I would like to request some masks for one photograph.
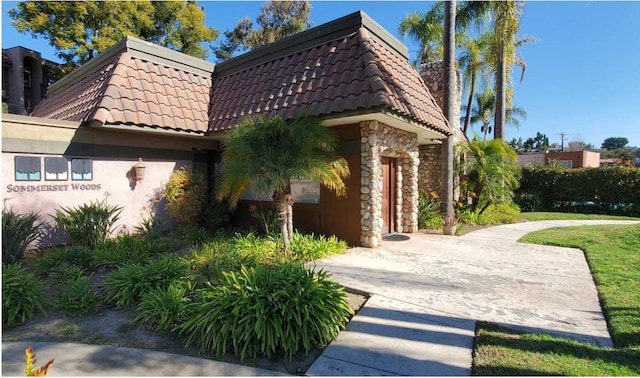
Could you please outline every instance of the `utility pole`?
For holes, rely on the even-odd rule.
[[[564,144],[565,136],[568,134],[562,133],[560,133],[561,139],[561,152],[564,151]]]

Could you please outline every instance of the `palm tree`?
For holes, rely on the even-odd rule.
[[[444,36],[443,40],[444,54],[444,59],[443,64],[445,75],[444,113],[450,125],[456,114],[455,109],[456,103],[455,99],[457,92],[457,85],[455,71],[455,52],[456,0],[448,1],[444,4]],[[442,184],[443,189],[441,205],[441,210],[446,219],[450,219],[454,218],[455,214],[453,206],[454,196],[454,183],[453,179],[454,169],[454,137],[452,133],[443,141],[442,152]]]
[[[424,13],[418,12],[413,12],[401,20],[398,30],[399,35],[404,38],[406,35],[420,44],[420,54],[417,60],[418,65],[422,65],[432,60],[441,58],[443,53],[443,44],[442,46],[443,30],[442,22],[443,14],[443,3],[438,2],[428,11]]]
[[[494,92],[490,89],[485,89],[485,91],[476,95],[475,99],[476,103],[471,110],[465,109],[470,115],[470,123],[473,124],[480,122],[481,124],[481,130],[486,140],[487,134],[491,133],[492,129],[491,121],[494,120],[494,115],[496,104],[496,98]],[[512,125],[518,128],[521,126],[520,122],[520,118],[526,118],[527,114],[523,108],[515,106],[509,106],[506,111],[506,124]]]
[[[232,205],[236,204],[244,191],[252,185],[259,193],[272,195],[286,249],[293,235],[293,198],[291,192],[291,179],[310,179],[315,180],[340,195],[345,195],[346,189],[343,179],[349,175],[349,169],[346,160],[335,153],[337,145],[337,139],[330,129],[322,126],[317,119],[306,115],[301,115],[288,122],[279,117],[268,118],[257,116],[244,119],[237,127],[225,136],[222,158],[222,177],[217,196],[221,199],[228,197]]]
[[[466,178],[467,192],[471,194],[473,211],[479,211],[480,215],[493,203],[500,201],[509,201],[513,199],[513,191],[518,185],[519,169],[517,163],[517,153],[507,142],[501,139],[482,139],[475,137],[471,140],[461,145],[461,150],[466,156],[464,167]]]
[[[495,66],[495,76],[494,83],[497,100],[496,102],[494,137],[500,139],[504,137],[504,129],[506,117],[507,99],[507,89],[509,84],[508,69],[516,60],[516,35],[519,28],[520,20],[524,2],[520,1],[508,0],[510,1],[468,1],[460,8],[458,21],[463,25],[468,25],[474,22],[478,25],[482,24],[489,18],[493,19],[492,28],[494,36],[492,46],[493,59]]]
[[[474,39],[463,34],[461,40],[460,45],[463,49],[458,60],[459,65],[463,72],[464,81],[468,88],[468,97],[465,115],[463,119],[463,134],[468,137],[468,129],[471,122],[471,115],[472,103],[475,96],[475,91],[479,80],[485,87],[488,82],[489,71],[485,56],[487,51],[487,47],[491,34],[485,33]]]

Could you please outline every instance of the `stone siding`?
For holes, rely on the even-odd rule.
[[[364,247],[377,247],[382,239],[382,195],[383,183],[381,159],[383,156],[395,158],[397,163],[396,178],[396,219],[392,221],[396,232],[414,233],[418,230],[417,216],[419,151],[416,134],[393,128],[375,121],[361,122],[361,193],[361,242]]]
[[[421,163],[419,167],[419,190],[427,192],[431,192],[435,191],[438,195],[441,191],[442,174],[441,176],[442,144],[432,144],[430,145],[423,145],[419,147],[419,157]]]

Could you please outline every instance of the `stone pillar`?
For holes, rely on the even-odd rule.
[[[362,177],[361,184],[361,242],[364,247],[377,247],[381,240],[381,226],[382,182],[382,172],[378,141],[379,124],[378,121],[366,121],[360,123],[361,133],[361,173]]]

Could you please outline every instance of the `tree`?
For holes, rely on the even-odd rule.
[[[517,155],[507,142],[501,139],[495,139],[489,140],[475,137],[470,141],[462,144],[460,148],[466,155],[465,163],[463,167],[466,176],[464,192],[472,199],[472,210],[481,214],[493,203],[504,201],[511,201],[513,197],[513,192],[518,186],[519,169],[517,163]]]
[[[229,59],[237,53],[261,47],[281,39],[298,33],[307,29],[311,26],[309,19],[311,7],[310,2],[306,1],[268,1],[261,7],[261,14],[255,19],[260,28],[255,29],[251,20],[246,17],[239,21],[234,29],[224,33],[226,40],[220,42],[218,47],[213,49],[219,63]]]
[[[492,26],[493,38],[491,46],[495,71],[494,85],[497,100],[494,118],[494,137],[499,139],[503,138],[506,121],[507,95],[510,78],[508,70],[516,61],[516,36],[518,32],[524,1],[467,1],[461,7],[459,14],[459,20],[462,25],[468,25],[474,22],[479,25],[483,24],[488,19],[492,19]]]
[[[463,123],[463,133],[467,136],[469,126],[471,122],[471,110],[478,79],[480,79],[486,86],[488,74],[487,64],[485,56],[487,48],[488,41],[490,34],[486,33],[475,39],[465,36],[462,44],[463,50],[459,60],[459,64],[464,73],[464,79],[469,88],[465,115]]]
[[[494,119],[494,114],[496,107],[496,98],[494,92],[490,89],[485,89],[484,92],[476,95],[476,104],[471,110],[470,120],[472,125],[479,122],[482,124],[481,130],[485,139],[491,132],[493,127],[491,123]],[[506,122],[517,127],[520,127],[520,122],[519,118],[526,118],[527,114],[524,109],[516,106],[512,106],[506,110]]]
[[[71,67],[83,64],[113,45],[126,36],[135,36],[196,57],[206,58],[207,52],[200,44],[212,41],[217,37],[217,30],[204,26],[204,13],[194,2],[176,1],[119,1],[115,2],[95,1],[26,1],[17,3],[17,7],[9,10],[13,26],[22,33],[29,33],[34,37],[44,37],[57,51],[57,55]]]
[[[413,12],[401,20],[398,30],[399,35],[404,38],[406,35],[420,44],[420,53],[416,63],[422,65],[433,60],[442,58],[443,54],[443,3],[440,2],[435,4],[430,10],[424,13],[418,12]]]
[[[566,150],[569,151],[581,151],[593,149],[593,145],[589,144],[588,144],[583,141],[575,140],[577,141],[571,141],[569,142]]]
[[[259,193],[267,194],[271,192],[284,242],[287,247],[293,235],[293,198],[291,192],[291,179],[312,179],[341,195],[345,195],[346,189],[343,179],[349,175],[349,169],[346,160],[336,154],[337,140],[331,129],[322,126],[316,118],[301,115],[290,121],[286,121],[279,117],[267,118],[259,116],[244,119],[239,125],[225,136],[222,158],[222,177],[217,197],[222,199],[228,196],[232,205],[236,204],[244,191],[253,184]]]
[[[444,3],[444,17],[443,38],[444,56],[443,65],[445,76],[444,111],[449,124],[451,124],[456,114],[455,109],[456,103],[455,98],[457,94],[457,84],[455,72],[455,36],[456,0],[451,0]],[[455,214],[453,206],[454,198],[454,183],[453,179],[454,171],[454,136],[452,129],[452,134],[448,136],[443,142],[442,151],[442,189],[441,211],[445,217],[445,220],[454,218]]]
[[[602,148],[604,148],[610,150],[614,150],[618,149],[623,148],[629,143],[628,139],[624,137],[612,137],[605,139],[602,144]]]

